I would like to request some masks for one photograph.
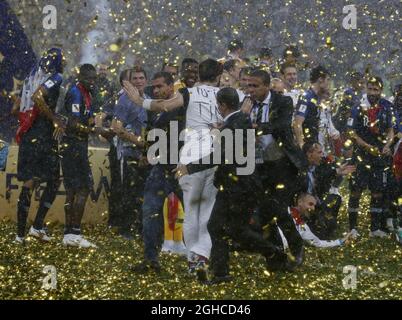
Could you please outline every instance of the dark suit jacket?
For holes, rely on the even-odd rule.
[[[336,166],[335,162],[330,162],[325,158],[323,158],[321,164],[315,168],[315,170],[313,174],[314,178],[314,193],[319,199],[323,199],[325,195],[329,192],[332,183],[337,176],[336,170]],[[307,192],[308,186],[308,182],[307,171],[303,170],[302,172],[299,172],[298,181],[299,188],[299,192]]]
[[[275,140],[284,153],[295,167],[299,169],[307,167],[307,161],[302,151],[295,141],[292,128],[293,103],[291,98],[277,93],[271,90],[271,103],[269,113],[269,122],[260,124],[257,130],[261,130],[263,134],[272,134]]]
[[[246,167],[246,164],[237,163],[235,155],[233,153],[233,163],[231,164],[225,162],[229,155],[225,153],[228,141],[224,138],[221,139],[221,160],[215,175],[214,184],[218,190],[222,190],[231,193],[241,192],[242,193],[246,193],[251,191],[256,192],[262,190],[261,182],[260,181],[255,173],[248,175],[237,175],[237,168]],[[235,129],[243,129],[243,155],[247,156],[247,129],[252,129],[252,125],[249,116],[239,111],[238,113],[232,114],[222,127],[221,131],[227,129],[231,131],[233,135],[233,144],[230,149],[235,153],[236,148],[235,144]],[[207,157],[210,164],[188,164],[187,167],[189,174],[204,170],[216,166],[213,163],[213,152]]]

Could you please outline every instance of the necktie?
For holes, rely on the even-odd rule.
[[[258,103],[257,106],[258,110],[257,112],[256,123],[259,124],[262,122],[263,109],[264,105],[263,103]]]
[[[307,173],[308,185],[308,192],[312,194],[314,194],[315,188],[314,174],[315,168],[313,167],[314,168],[310,168]]]

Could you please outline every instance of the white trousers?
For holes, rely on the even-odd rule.
[[[186,245],[188,261],[191,261],[192,252],[193,253],[204,256],[209,259],[212,244],[210,236],[208,231],[207,226],[215,201],[217,190],[213,184],[215,168],[212,168],[182,177],[179,182],[183,192],[183,198],[185,215],[183,229],[184,240]]]

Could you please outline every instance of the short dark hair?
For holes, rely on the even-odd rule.
[[[315,141],[308,141],[303,145],[302,150],[304,154],[306,154],[311,152],[316,148],[319,146],[321,146],[321,144]]]
[[[350,81],[358,81],[362,79],[364,79],[364,75],[360,72],[354,71],[355,72],[351,72],[349,76]]]
[[[271,57],[272,57],[273,53],[272,55],[272,49],[268,47],[263,47],[265,48],[261,48],[259,52],[259,58],[266,57],[266,56]]]
[[[402,93],[402,85],[401,83],[396,85],[395,85],[393,90],[393,94],[394,96],[401,95]]]
[[[159,78],[163,78],[166,84],[168,85],[172,85],[174,84],[174,80],[171,74],[167,72],[162,71],[154,74],[152,80],[155,80]]]
[[[227,49],[231,52],[238,49],[243,49],[244,47],[242,41],[239,39],[232,39],[228,44]]]
[[[181,63],[182,69],[184,69],[185,65],[192,64],[198,64],[198,61],[192,58],[184,58],[182,61],[182,65]]]
[[[79,71],[80,75],[85,75],[89,73],[90,72],[96,72],[96,68],[91,64],[84,64],[80,66]]]
[[[223,104],[223,103],[231,109],[234,110],[238,110],[239,108],[239,96],[236,90],[236,89],[230,87],[226,87],[221,89],[220,89],[217,94],[217,102],[221,104]]]
[[[329,71],[324,67],[320,65],[311,70],[310,75],[310,82],[313,83],[317,82],[320,78],[324,78],[330,75]]]
[[[245,67],[241,68],[239,75],[240,78],[244,73],[249,74],[250,74],[250,73],[252,69],[251,67]]]
[[[285,58],[290,55],[296,58],[299,58],[301,54],[299,48],[295,45],[289,45],[284,49],[283,54],[283,58]]]
[[[267,71],[260,69],[252,69],[249,74],[252,77],[256,77],[262,80],[265,85],[269,85],[271,81],[271,79],[270,75]]]
[[[122,71],[119,76],[119,82],[122,87],[123,85],[123,81],[126,80],[130,80],[132,71],[134,69],[126,69]]]
[[[240,60],[233,59],[226,61],[223,65],[223,70],[228,71],[228,72],[234,69],[236,65],[236,63],[239,63],[239,61]]]
[[[369,78],[367,82],[368,84],[372,84],[377,86],[381,88],[382,90],[383,88],[383,79],[382,81],[381,77],[377,76],[373,76]]]
[[[210,58],[203,61],[199,64],[199,77],[200,81],[204,82],[207,81],[215,81],[215,80],[218,76],[222,74],[223,69],[222,64],[215,60]]]
[[[179,72],[179,66],[177,64],[169,62],[163,62],[162,68],[161,71],[164,71],[164,69],[166,66],[171,67],[173,67],[177,69],[177,72]]]
[[[145,70],[145,69],[140,66],[135,66],[132,68],[132,72],[137,73],[143,73],[145,78],[148,79],[147,74]]]
[[[280,65],[280,72],[283,76],[285,72],[286,67],[287,68],[295,68],[297,71],[297,68],[295,64],[287,62],[285,62]]]

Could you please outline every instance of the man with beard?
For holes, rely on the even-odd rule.
[[[358,72],[352,72],[349,77],[350,77],[350,83],[349,87],[344,90],[342,98],[341,103],[338,107],[334,116],[334,124],[338,131],[339,130],[341,134],[345,134],[347,130],[347,121],[351,115],[351,110],[358,107],[362,98],[366,86],[366,82],[362,73]]]
[[[96,79],[96,70],[94,66],[90,64],[83,64],[80,68],[80,70],[77,82],[71,86],[66,95],[65,102],[65,112],[68,118],[66,133],[62,140],[61,147],[63,181],[66,191],[65,214],[65,226],[63,244],[67,246],[74,246],[86,248],[97,248],[94,244],[85,239],[81,234],[81,221],[84,213],[86,201],[93,184],[93,179],[88,156],[88,137],[90,133],[99,134],[104,134],[103,128],[97,127],[93,127],[94,123],[94,115],[92,107],[92,95]]]
[[[295,135],[296,141],[301,148],[305,142],[310,140],[311,141],[318,142],[319,138],[320,119],[321,109],[323,107],[320,106],[321,100],[328,96],[329,88],[329,73],[323,66],[319,66],[312,69],[310,75],[311,87],[300,97],[296,107],[296,114],[293,123],[293,128]]]
[[[391,146],[394,137],[393,124],[393,106],[389,101],[381,98],[383,87],[382,79],[378,77],[372,77],[368,80],[367,87],[367,96],[369,105],[360,105],[352,110],[351,118],[348,121],[348,126],[351,130],[350,134],[354,140],[356,147],[352,162],[358,166],[350,181],[350,195],[348,207],[349,219],[349,227],[354,237],[358,237],[357,226],[357,219],[361,194],[364,189],[368,188],[371,192],[370,211],[371,218],[370,237],[385,237],[388,235],[383,231],[386,219],[383,208],[385,197],[384,191],[389,186],[391,170]]]

